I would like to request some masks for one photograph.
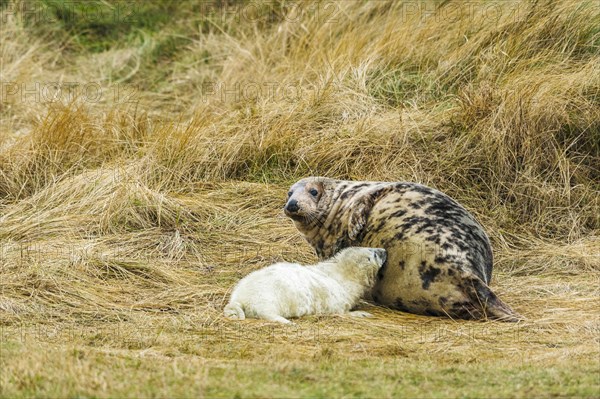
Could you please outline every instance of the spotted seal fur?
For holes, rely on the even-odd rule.
[[[466,319],[496,319],[506,321],[517,321],[522,318],[500,299],[488,286],[492,278],[493,258],[490,242],[483,228],[468,211],[448,196],[437,190],[416,183],[398,182],[345,181],[320,177],[308,177],[292,185],[284,209],[285,214],[293,220],[296,227],[313,247],[320,259],[327,259],[342,249],[351,246],[378,247],[386,249],[388,257],[369,298],[380,304],[410,313]]]

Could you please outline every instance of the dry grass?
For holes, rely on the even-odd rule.
[[[564,0],[525,2],[389,2],[261,3],[222,5],[189,2],[176,7],[166,2],[141,3],[127,11],[138,17],[133,23],[103,19],[93,26],[76,9],[71,20],[44,15],[38,22],[12,2],[2,4],[2,90],[0,137],[0,395],[4,397],[231,397],[365,396],[372,397],[517,397],[564,396],[597,397],[600,393],[600,291],[600,7],[593,1]],[[419,316],[370,307],[375,319],[307,318],[290,328],[257,321],[229,322],[220,315],[231,287],[243,275],[280,259],[311,263],[315,256],[280,210],[289,184],[306,175],[379,180],[411,180],[431,185],[458,199],[482,221],[493,241],[496,260],[494,290],[528,320],[516,325],[471,322]],[[36,11],[62,2],[29,2]],[[105,11],[124,3],[100,2]],[[65,90],[75,85],[101,91]],[[110,35],[111,29],[121,31],[122,40]]]

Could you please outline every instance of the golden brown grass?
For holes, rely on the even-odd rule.
[[[3,96],[0,105],[0,387],[1,397],[214,397],[333,397],[519,397],[564,396],[595,397],[600,394],[600,300],[600,7],[593,1],[564,0],[527,2],[357,2],[232,4],[184,3],[178,8],[156,2],[133,10],[146,18],[166,6],[174,16],[155,32],[144,26],[123,39],[88,48],[90,24],[76,17],[68,30],[56,19],[31,24],[22,11],[4,8],[0,27]],[[288,328],[258,321],[230,322],[220,315],[233,283],[249,272],[279,260],[313,262],[315,256],[281,211],[288,185],[307,174],[356,179],[418,181],[438,188],[459,200],[480,219],[492,238],[496,261],[493,289],[527,320],[520,324],[482,323],[417,316],[366,305],[376,318],[363,320],[309,317]],[[101,89],[99,97],[78,89],[69,97],[64,89],[70,84]],[[51,99],[48,82],[58,82],[64,90]],[[23,96],[23,84],[34,91]]]

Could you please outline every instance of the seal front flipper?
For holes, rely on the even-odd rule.
[[[363,199],[353,206],[352,212],[349,219],[348,228],[347,234],[351,242],[360,241],[360,237],[364,234],[364,229],[365,229],[370,211],[373,205],[373,201],[368,198]]]
[[[361,242],[366,232],[365,230],[370,213],[376,202],[381,196],[393,190],[393,187],[389,186],[383,186],[359,196],[350,204],[349,208],[351,211],[347,228],[348,237],[352,243]]]

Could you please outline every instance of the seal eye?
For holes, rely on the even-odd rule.
[[[288,197],[291,197],[293,193],[294,192],[290,191],[287,193]]]
[[[316,197],[318,195],[318,191],[317,190],[313,188],[313,190],[312,188],[309,192],[312,196]]]

